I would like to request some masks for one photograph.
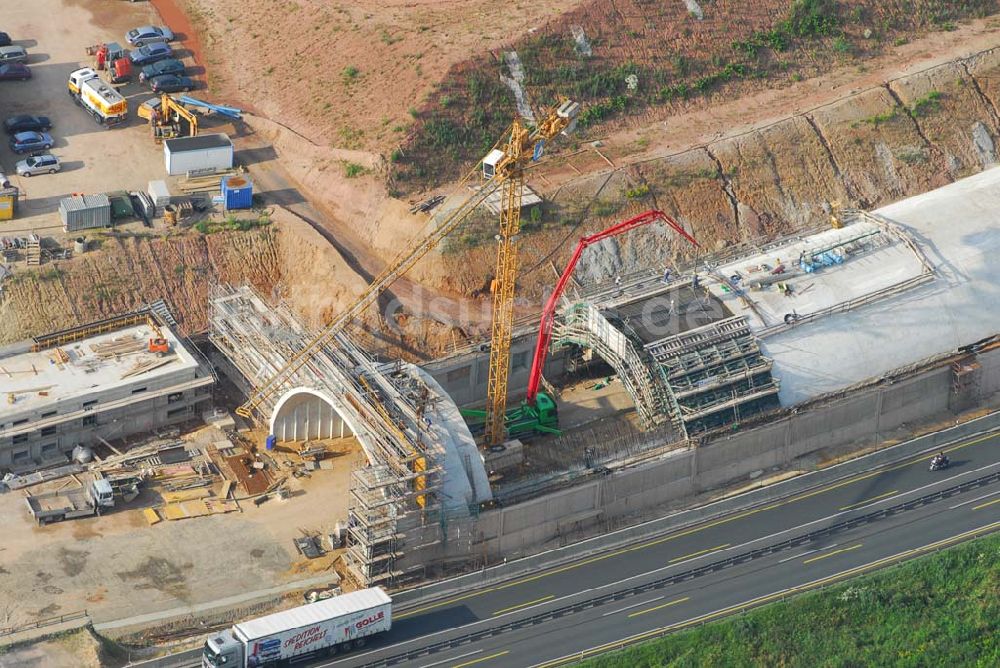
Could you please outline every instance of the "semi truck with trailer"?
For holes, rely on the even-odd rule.
[[[109,84],[101,79],[96,71],[90,68],[82,68],[71,73],[68,80],[68,91],[71,97],[92,115],[98,123],[108,127],[127,121],[128,104],[125,98]]]
[[[375,587],[345,594],[236,624],[231,628],[210,636],[203,647],[202,668],[269,668],[281,666],[315,657],[334,654],[363,646],[370,637],[390,631],[391,625],[391,599],[381,588]]]

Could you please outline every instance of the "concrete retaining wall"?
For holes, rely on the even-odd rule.
[[[444,551],[438,545],[412,551],[403,565],[466,558],[493,563],[565,544],[584,535],[619,527],[666,503],[748,477],[753,472],[786,465],[797,458],[844,446],[866,447],[883,442],[889,432],[945,418],[952,392],[952,371],[945,365],[896,382],[859,392],[836,401],[795,414],[768,425],[727,436],[693,449],[671,452],[661,460],[601,477],[522,503],[483,513],[479,518],[451,525]],[[1000,390],[1000,349],[980,356],[979,398],[984,399]],[[813,465],[801,461],[799,467]]]
[[[419,601],[490,584],[521,574],[587,557],[593,554],[627,545],[637,540],[661,535],[711,520],[748,507],[766,504],[869,470],[925,452],[930,452],[975,435],[1000,429],[1000,411],[946,429],[931,433],[840,464],[802,475],[788,480],[758,488],[730,498],[681,511],[567,545],[539,552],[523,558],[508,557],[488,563],[496,564],[466,575],[441,580],[392,594],[397,605],[409,605]],[[501,511],[480,517],[483,526],[494,526]],[[504,510],[514,511],[513,507]]]
[[[445,390],[456,404],[463,407],[480,403],[486,400],[489,368],[489,350],[470,352],[455,355],[421,365]],[[521,336],[511,341],[511,365],[508,381],[511,396],[522,395],[527,385],[533,354],[535,335]],[[567,349],[555,349],[547,358],[544,370],[545,378],[557,383],[565,374]]]

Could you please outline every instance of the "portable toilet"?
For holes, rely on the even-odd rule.
[[[224,177],[221,184],[224,206],[225,210],[244,209],[252,208],[252,182],[244,176],[236,175]]]
[[[2,182],[6,178],[0,173],[0,220],[9,220],[14,218],[19,190],[15,187],[5,187]]]

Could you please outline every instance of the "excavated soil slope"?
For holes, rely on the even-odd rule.
[[[346,0],[334,3],[327,0],[273,0],[249,3],[244,0],[181,0],[187,14],[205,49],[210,88],[219,98],[238,103],[272,119],[286,123],[318,143],[350,149],[385,151],[403,139],[412,118],[408,111],[432,94],[451,66],[473,54],[481,54],[541,25],[548,17],[573,8],[578,2],[562,0],[541,0],[514,4],[492,0]]]
[[[207,329],[209,286],[216,282],[249,283],[266,295],[285,299],[311,327],[320,325],[366,285],[323,238],[307,224],[283,209],[274,209],[270,226],[246,232],[228,231],[204,235],[192,232],[163,238],[130,237],[104,239],[99,249],[66,261],[48,264],[35,271],[21,272],[5,282],[0,309],[0,343],[7,343],[128,311],[160,298],[168,302],[184,334],[199,334]]]
[[[673,155],[647,159],[598,174],[586,174],[563,181],[553,193],[556,206],[572,218],[587,209],[586,223],[574,229],[574,234],[591,233],[642,208],[659,207],[677,218],[709,250],[828,224],[828,214],[835,205],[872,208],[934,188],[997,164],[996,144],[1000,133],[996,104],[1000,101],[1000,49],[995,49],[870,88],[776,123]],[[672,258],[691,254],[688,246],[674,236],[660,244],[648,231],[637,231],[623,244],[626,250],[609,250],[593,265],[602,267],[604,280],[619,272],[669,263]],[[547,233],[529,238],[544,248],[554,248]],[[558,266],[570,254],[568,243],[552,256]]]

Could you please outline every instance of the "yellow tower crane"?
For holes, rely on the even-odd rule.
[[[541,157],[545,142],[572,128],[580,106],[576,103],[566,100],[550,111],[535,128],[529,128],[516,119],[495,150],[482,161],[483,184],[456,206],[447,209],[432,219],[430,232],[414,245],[403,251],[370,283],[362,294],[313,339],[299,350],[272,376],[255,387],[246,402],[235,410],[238,414],[259,424],[266,421],[261,412],[268,401],[277,395],[301,368],[376,302],[382,292],[463,223],[476,209],[500,189],[502,198],[497,273],[494,285],[494,305],[488,409],[495,425],[497,416],[500,424],[487,431],[489,445],[502,440],[512,320],[513,294],[517,268],[516,240],[520,219],[520,202],[525,166]],[[462,180],[468,182],[475,171]]]
[[[567,100],[560,105],[554,114],[550,114],[533,130],[518,120],[514,121],[503,149],[496,149],[484,159],[484,177],[501,180],[500,218],[495,277],[492,285],[493,303],[487,407],[485,430],[485,445],[490,446],[502,443],[504,439],[515,287],[518,268],[517,238],[520,228],[520,217],[525,168],[532,161],[537,161],[543,153],[545,142],[570,128],[579,110],[579,104]]]

